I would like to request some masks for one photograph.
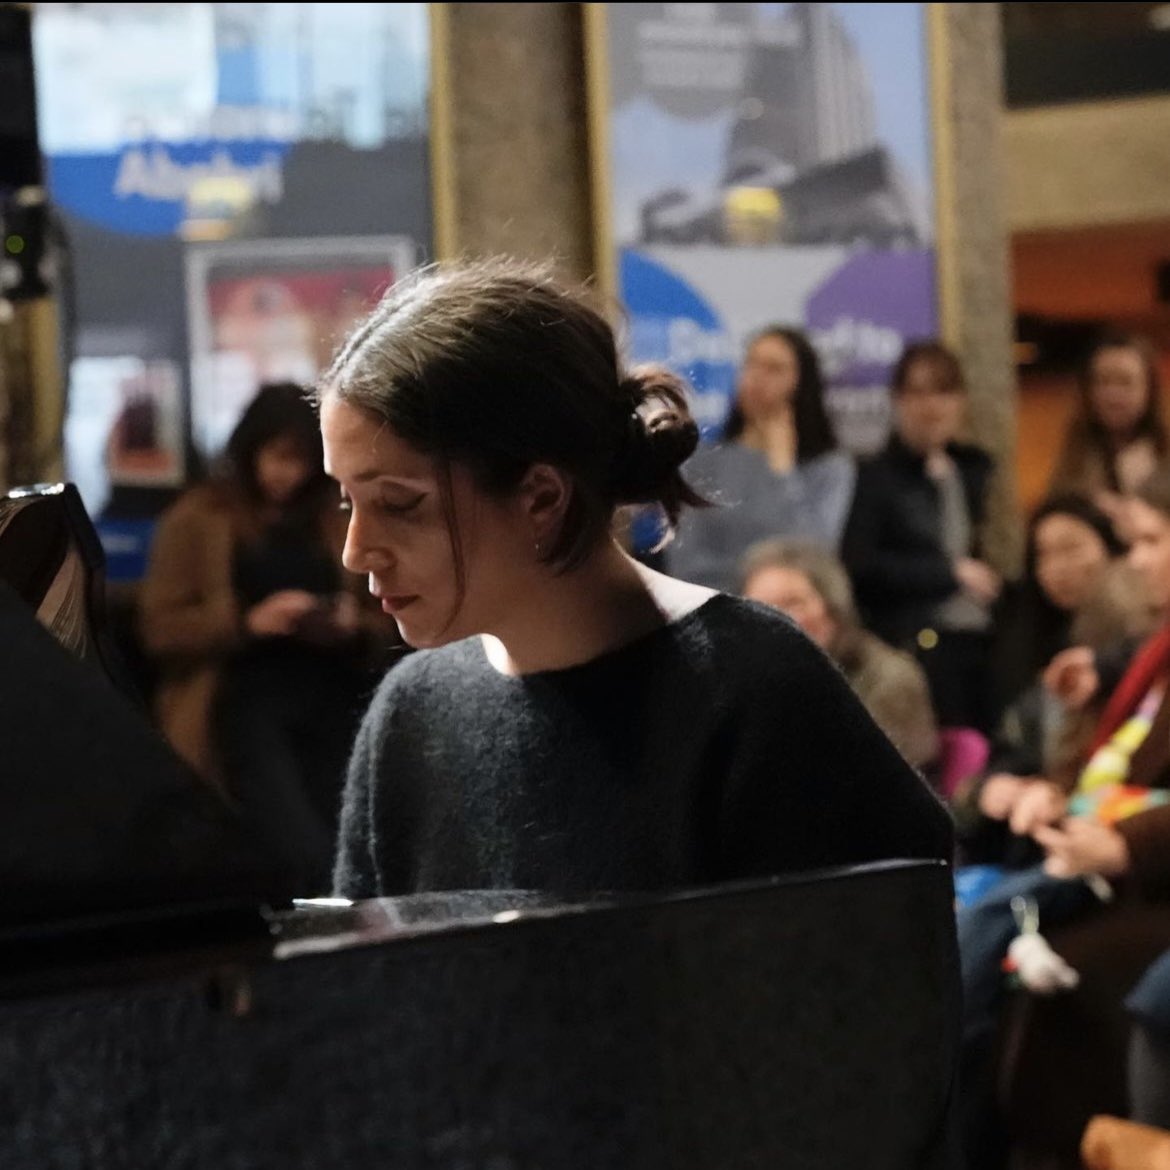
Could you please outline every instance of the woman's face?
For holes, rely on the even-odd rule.
[[[1080,609],[1093,594],[1109,561],[1109,552],[1100,535],[1081,519],[1067,514],[1055,513],[1042,519],[1034,530],[1035,572],[1037,582],[1050,601],[1060,609],[1071,612]]]
[[[759,422],[783,412],[791,406],[799,383],[800,371],[798,355],[792,346],[782,338],[769,335],[757,339],[749,348],[741,371],[738,390],[738,402],[745,419],[749,423]]]
[[[394,619],[405,642],[417,648],[432,647],[476,634],[496,631],[524,593],[524,571],[534,563],[532,540],[517,503],[490,497],[477,488],[468,469],[456,463],[450,466],[452,506],[464,558],[465,592],[459,595],[452,538],[443,504],[441,472],[437,462],[405,442],[373,415],[330,394],[322,403],[321,420],[327,472],[337,480],[350,513],[343,562],[348,570],[366,575],[370,591]]]
[[[893,397],[896,427],[899,435],[907,446],[923,455],[942,450],[958,436],[964,416],[965,396],[961,388],[950,384],[946,379],[944,369],[939,362],[930,358],[922,358],[911,362],[905,374],[903,385]]]
[[[1093,357],[1090,369],[1089,392],[1090,405],[1095,417],[1110,433],[1122,436],[1131,434],[1148,407],[1149,388],[1146,368],[1141,353],[1129,347],[1116,346],[1102,349]]]
[[[1131,542],[1129,556],[1130,563],[1140,576],[1150,604],[1163,614],[1170,615],[1170,517],[1140,500],[1134,499],[1128,501]]]
[[[745,584],[744,595],[749,599],[768,605],[785,613],[820,647],[827,650],[836,632],[837,627],[822,596],[816,589],[805,573],[794,569],[778,566],[767,566],[754,572]]]
[[[261,446],[255,455],[255,477],[257,486],[265,499],[271,504],[282,505],[292,500],[314,474],[314,464],[300,443],[292,436],[277,436]]]

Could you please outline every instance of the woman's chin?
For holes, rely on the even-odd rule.
[[[437,648],[459,639],[459,635],[451,629],[437,629],[428,623],[420,622],[412,615],[403,615],[393,617],[400,636],[409,647],[417,650]]]

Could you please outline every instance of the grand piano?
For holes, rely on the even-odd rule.
[[[732,1170],[739,1168],[938,1170],[951,1166],[958,999],[950,872],[941,864],[900,862],[658,896],[593,896],[568,905],[535,891],[461,891],[359,902],[304,900],[158,738],[124,680],[102,631],[100,548],[73,489],[54,486],[0,500],[0,763],[4,802],[0,872],[0,1164],[4,1170],[383,1167],[422,1170]],[[14,555],[13,530],[38,535]]]

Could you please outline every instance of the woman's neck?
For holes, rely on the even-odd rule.
[[[798,444],[794,415],[790,407],[780,412],[745,424],[741,440],[745,446],[762,452],[773,470],[780,473],[791,471],[797,462]]]
[[[1111,456],[1115,456],[1132,445],[1140,441],[1143,437],[1136,427],[1118,431],[1105,431],[1105,438],[1106,447]]]
[[[558,575],[549,570],[504,625],[483,638],[490,663],[503,674],[520,675],[578,666],[622,646],[684,615],[710,597],[714,591],[676,581],[639,565],[610,540],[587,561],[576,569]]]

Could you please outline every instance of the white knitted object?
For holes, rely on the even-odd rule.
[[[1056,953],[1041,934],[1033,932],[1019,935],[1009,944],[1008,955],[1022,984],[1029,990],[1037,994],[1048,995],[1075,988],[1079,983],[1079,974]]]

